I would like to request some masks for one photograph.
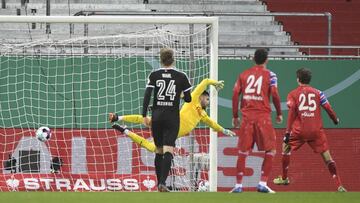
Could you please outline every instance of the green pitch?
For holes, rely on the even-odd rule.
[[[330,192],[281,192],[274,194],[262,194],[254,192],[246,192],[241,194],[217,193],[168,193],[146,192],[134,192],[130,193],[120,192],[0,192],[0,198],[1,202],[18,203],[39,203],[43,202],[50,203],[109,203],[113,202],[120,203],[135,203],[139,202],[144,203],[223,203],[238,203],[242,202],[247,203],[305,203],[317,203],[321,202],[330,203],[344,203],[359,202],[360,196],[359,192],[340,193]]]

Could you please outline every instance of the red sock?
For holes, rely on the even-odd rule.
[[[327,161],[326,165],[327,165],[329,171],[336,184],[337,188],[338,187],[342,185],[341,181],[340,176],[337,175],[336,165],[334,161],[332,160],[328,161]]]
[[[282,179],[285,180],[288,176],[288,172],[290,161],[290,154],[283,154],[282,157]]]
[[[271,152],[266,152],[265,155],[265,157],[262,165],[261,178],[260,180],[264,182],[267,182],[269,174],[270,174],[272,168],[272,164],[273,160],[275,154]]]
[[[247,158],[248,152],[243,152],[239,151],[239,153],[237,163],[237,177],[236,175],[237,180],[237,184],[241,184],[242,182],[243,177],[245,170],[246,156]]]

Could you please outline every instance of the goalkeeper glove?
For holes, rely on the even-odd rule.
[[[286,132],[288,133],[285,133],[283,140],[284,143],[287,144],[289,143],[290,135],[290,133]]]
[[[219,81],[215,84],[214,85],[216,90],[218,91],[224,88],[224,81],[222,80],[220,81]]]
[[[336,125],[340,124],[339,123],[339,118],[336,118],[336,120],[333,120],[333,123]]]
[[[109,113],[109,119],[110,123],[117,121],[118,121],[119,117],[118,119],[118,114],[116,113]]]
[[[233,131],[227,129],[223,129],[223,134],[224,134],[228,136],[232,137],[236,135]]]

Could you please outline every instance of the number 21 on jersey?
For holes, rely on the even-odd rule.
[[[247,85],[245,91],[245,93],[255,93],[259,95],[261,93],[261,89],[263,78],[263,76],[258,77],[260,78],[255,78],[255,76],[254,75],[250,75],[247,79]]]

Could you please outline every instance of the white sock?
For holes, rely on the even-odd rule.
[[[242,188],[242,184],[235,184],[235,187],[238,188],[238,187]]]
[[[261,181],[260,180],[259,185],[266,186],[267,186],[267,183],[263,181]]]

